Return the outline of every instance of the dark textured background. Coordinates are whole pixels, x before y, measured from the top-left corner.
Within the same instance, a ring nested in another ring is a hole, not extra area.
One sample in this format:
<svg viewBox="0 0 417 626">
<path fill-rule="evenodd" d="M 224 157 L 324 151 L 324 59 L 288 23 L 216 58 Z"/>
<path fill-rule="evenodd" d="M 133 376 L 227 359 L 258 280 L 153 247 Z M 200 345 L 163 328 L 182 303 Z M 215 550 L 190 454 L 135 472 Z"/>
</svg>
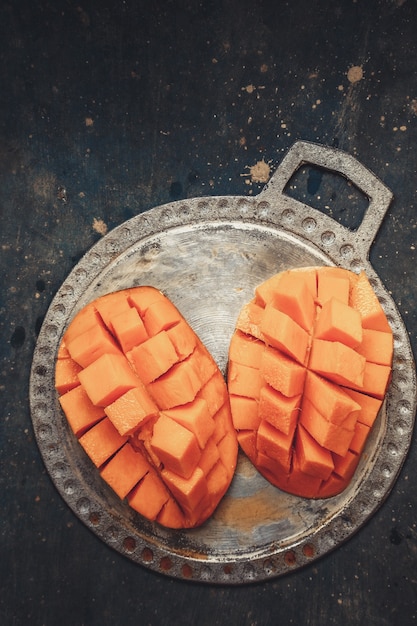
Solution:
<svg viewBox="0 0 417 626">
<path fill-rule="evenodd" d="M 417 99 L 417 6 L 415 0 L 290 0 L 127 1 L 62 0 L 0 0 L 0 210 L 1 214 L 0 367 L 1 414 L 0 429 L 0 622 L 5 625 L 222 624 L 262 626 L 266 624 L 306 624 L 409 625 L 417 620 L 417 489 L 415 485 L 417 454 L 414 442 L 400 476 L 387 501 L 359 533 L 335 551 L 302 570 L 282 578 L 241 588 L 213 587 L 175 580 L 150 572 L 108 548 L 77 519 L 57 493 L 45 469 L 34 438 L 28 404 L 29 369 L 38 331 L 53 295 L 81 256 L 108 230 L 132 216 L 171 200 L 204 195 L 252 195 L 263 189 L 251 176 L 251 167 L 263 159 L 273 170 L 294 140 L 303 139 L 336 146 L 356 156 L 391 188 L 395 197 L 371 251 L 371 261 L 396 302 L 409 331 L 414 353 L 417 347 L 416 285 Z M 301 173 L 294 192 L 348 226 L 358 226 L 367 202 L 343 181 L 313 170 Z M 347 74 L 352 65 L 362 69 L 362 79 L 352 83 Z"/>
</svg>

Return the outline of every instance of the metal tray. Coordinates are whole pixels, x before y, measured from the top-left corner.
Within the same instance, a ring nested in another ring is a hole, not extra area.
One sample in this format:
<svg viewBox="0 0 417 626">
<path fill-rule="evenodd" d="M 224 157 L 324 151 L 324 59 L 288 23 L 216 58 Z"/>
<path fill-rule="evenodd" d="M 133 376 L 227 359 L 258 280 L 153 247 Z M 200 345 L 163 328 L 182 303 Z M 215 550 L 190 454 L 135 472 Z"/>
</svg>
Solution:
<svg viewBox="0 0 417 626">
<path fill-rule="evenodd" d="M 137 563 L 173 577 L 215 584 L 241 584 L 269 579 L 303 567 L 332 550 L 353 535 L 380 506 L 392 488 L 408 451 L 414 424 L 416 405 L 416 373 L 408 336 L 396 306 L 370 264 L 368 252 L 392 198 L 391 192 L 369 171 L 346 152 L 300 141 L 292 146 L 264 189 L 255 197 L 204 197 L 169 203 L 132 218 L 109 233 L 88 251 L 64 282 L 52 302 L 40 332 L 34 354 L 30 382 L 30 402 L 34 432 L 48 472 L 60 494 L 82 522 L 111 547 Z M 241 305 L 251 299 L 256 285 L 281 269 L 317 265 L 337 265 L 357 271 L 365 269 L 389 319 L 394 333 L 393 374 L 387 396 L 351 485 L 339 496 L 323 500 L 304 499 L 281 492 L 263 479 L 242 453 L 239 457 L 237 470 L 229 490 L 211 519 L 197 530 L 171 531 L 144 520 L 111 492 L 74 438 L 61 411 L 54 387 L 54 368 L 57 349 L 66 326 L 77 311 L 94 298 L 111 291 L 147 283 L 160 289 L 174 302 L 214 356 L 222 372 L 226 371 L 229 340 Z M 341 225 L 323 213 L 285 195 L 284 188 L 298 168 L 305 162 L 345 176 L 370 199 L 360 227 L 353 231 Z"/>
</svg>

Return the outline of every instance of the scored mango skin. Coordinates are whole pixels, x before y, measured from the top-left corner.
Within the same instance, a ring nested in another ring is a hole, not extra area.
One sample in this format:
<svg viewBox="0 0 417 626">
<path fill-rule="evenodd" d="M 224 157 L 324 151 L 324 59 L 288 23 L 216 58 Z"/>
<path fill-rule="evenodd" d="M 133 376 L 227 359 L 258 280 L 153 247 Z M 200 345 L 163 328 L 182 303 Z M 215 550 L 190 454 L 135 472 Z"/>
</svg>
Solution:
<svg viewBox="0 0 417 626">
<path fill-rule="evenodd" d="M 76 315 L 65 332 L 59 347 L 55 373 L 55 383 L 61 406 L 71 428 L 84 450 L 98 469 L 101 476 L 121 499 L 126 499 L 130 506 L 146 518 L 171 528 L 190 528 L 201 525 L 211 516 L 230 485 L 236 466 L 238 447 L 225 381 L 212 357 L 171 301 L 154 287 L 143 286 L 107 294 L 90 303 Z"/>
<path fill-rule="evenodd" d="M 384 311 L 364 271 L 358 275 L 348 270 L 332 267 L 310 267 L 290 270 L 274 275 L 256 288 L 254 298 L 241 308 L 230 344 L 227 379 L 233 418 L 240 446 L 261 474 L 274 485 L 297 496 L 313 498 L 326 498 L 342 492 L 350 482 L 358 464 L 371 429 L 378 415 L 390 380 L 393 352 L 393 335 Z"/>
</svg>

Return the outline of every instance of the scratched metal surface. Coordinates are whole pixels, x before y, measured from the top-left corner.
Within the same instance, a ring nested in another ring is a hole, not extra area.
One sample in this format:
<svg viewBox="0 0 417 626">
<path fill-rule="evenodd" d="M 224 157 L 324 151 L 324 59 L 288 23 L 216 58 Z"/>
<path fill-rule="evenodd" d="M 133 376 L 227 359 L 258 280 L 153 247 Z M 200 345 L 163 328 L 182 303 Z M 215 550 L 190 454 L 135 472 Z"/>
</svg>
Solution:
<svg viewBox="0 0 417 626">
<path fill-rule="evenodd" d="M 416 380 L 414 363 L 408 336 L 398 310 L 369 262 L 369 250 L 391 201 L 392 193 L 355 159 L 342 151 L 299 141 L 293 145 L 262 192 L 253 198 L 233 197 L 194 198 L 159 206 L 120 225 L 102 239 L 82 258 L 60 288 L 49 309 L 38 338 L 31 371 L 30 396 L 32 419 L 37 440 L 49 474 L 62 496 L 79 518 L 105 543 L 141 565 L 176 578 L 211 583 L 243 584 L 277 577 L 310 563 L 336 548 L 361 528 L 387 497 L 405 460 L 412 437 L 416 404 Z M 73 315 L 90 300 L 110 291 L 149 283 L 164 292 L 178 307 L 211 352 L 224 374 L 226 369 L 228 344 L 240 306 L 251 298 L 256 285 L 274 273 L 290 267 L 337 264 L 355 271 L 366 269 L 394 331 L 394 356 L 393 375 L 387 397 L 351 485 L 338 497 L 314 501 L 288 495 L 268 484 L 242 454 L 231 487 L 212 518 L 200 528 L 189 531 L 169 531 L 143 519 L 116 497 L 102 481 L 69 430 L 54 392 L 54 358 L 63 332 Z M 303 203 L 285 195 L 284 188 L 297 169 L 306 162 L 343 175 L 369 197 L 369 206 L 358 228 L 353 231 Z"/>
</svg>

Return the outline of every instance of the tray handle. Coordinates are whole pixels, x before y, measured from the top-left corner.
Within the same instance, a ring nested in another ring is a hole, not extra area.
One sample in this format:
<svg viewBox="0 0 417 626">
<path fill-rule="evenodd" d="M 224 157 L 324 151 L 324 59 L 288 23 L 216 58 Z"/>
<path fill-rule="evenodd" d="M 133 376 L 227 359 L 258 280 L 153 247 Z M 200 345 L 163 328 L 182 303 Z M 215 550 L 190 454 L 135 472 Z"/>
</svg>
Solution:
<svg viewBox="0 0 417 626">
<path fill-rule="evenodd" d="M 369 200 L 369 204 L 365 212 L 360 225 L 354 232 L 357 246 L 362 248 L 363 253 L 367 256 L 393 197 L 392 192 L 369 170 L 354 157 L 342 150 L 306 141 L 297 141 L 292 145 L 260 195 L 264 198 L 272 200 L 278 196 L 284 195 L 284 189 L 291 178 L 301 165 L 306 164 L 314 165 L 323 168 L 341 175 L 354 184 Z"/>
</svg>

